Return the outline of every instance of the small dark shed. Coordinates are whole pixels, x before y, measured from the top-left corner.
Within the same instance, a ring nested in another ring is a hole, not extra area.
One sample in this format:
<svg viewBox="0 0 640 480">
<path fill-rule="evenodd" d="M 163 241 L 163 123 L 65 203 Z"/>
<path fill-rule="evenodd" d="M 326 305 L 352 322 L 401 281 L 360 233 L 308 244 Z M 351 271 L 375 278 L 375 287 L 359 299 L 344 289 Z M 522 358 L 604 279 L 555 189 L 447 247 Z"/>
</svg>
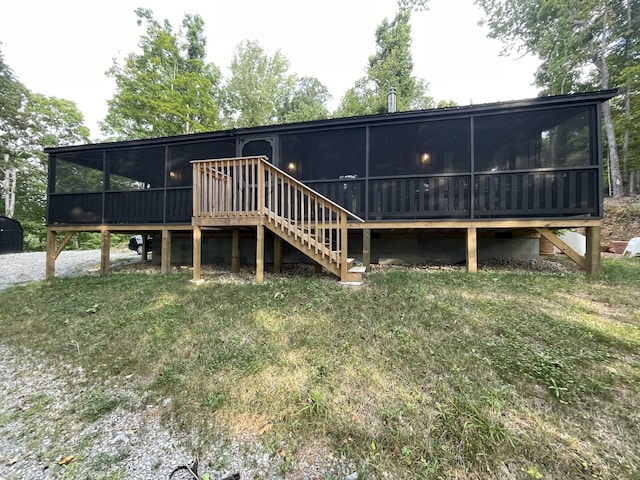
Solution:
<svg viewBox="0 0 640 480">
<path fill-rule="evenodd" d="M 4 216 L 0 216 L 0 254 L 9 253 L 23 252 L 23 229 L 18 221 Z"/>
</svg>

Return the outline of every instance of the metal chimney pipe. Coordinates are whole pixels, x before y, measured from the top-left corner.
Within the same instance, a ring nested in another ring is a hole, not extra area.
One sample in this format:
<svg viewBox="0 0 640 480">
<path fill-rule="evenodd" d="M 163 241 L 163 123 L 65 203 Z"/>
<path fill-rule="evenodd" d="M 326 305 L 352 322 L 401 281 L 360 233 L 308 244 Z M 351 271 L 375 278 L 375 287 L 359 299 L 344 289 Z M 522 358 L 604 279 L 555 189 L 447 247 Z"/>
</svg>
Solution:
<svg viewBox="0 0 640 480">
<path fill-rule="evenodd" d="M 396 111 L 396 96 L 397 92 L 396 88 L 392 87 L 388 89 L 388 113 L 395 113 Z"/>
</svg>

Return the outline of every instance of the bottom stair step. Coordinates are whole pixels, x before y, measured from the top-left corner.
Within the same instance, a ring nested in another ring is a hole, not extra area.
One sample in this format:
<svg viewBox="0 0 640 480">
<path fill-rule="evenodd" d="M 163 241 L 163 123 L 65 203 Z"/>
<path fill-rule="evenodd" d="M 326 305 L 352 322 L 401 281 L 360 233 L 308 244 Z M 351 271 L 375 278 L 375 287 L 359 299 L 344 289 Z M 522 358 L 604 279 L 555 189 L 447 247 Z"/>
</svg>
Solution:
<svg viewBox="0 0 640 480">
<path fill-rule="evenodd" d="M 363 282 L 366 274 L 366 266 L 353 266 L 348 270 L 347 279 L 348 282 Z"/>
</svg>

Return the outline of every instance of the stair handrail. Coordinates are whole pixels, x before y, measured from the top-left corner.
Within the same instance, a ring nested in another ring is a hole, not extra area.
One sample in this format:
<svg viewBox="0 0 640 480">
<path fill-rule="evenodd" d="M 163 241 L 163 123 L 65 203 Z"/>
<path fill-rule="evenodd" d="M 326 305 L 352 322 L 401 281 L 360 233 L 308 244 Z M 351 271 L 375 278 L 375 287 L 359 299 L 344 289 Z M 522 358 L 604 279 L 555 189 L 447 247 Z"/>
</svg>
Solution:
<svg viewBox="0 0 640 480">
<path fill-rule="evenodd" d="M 293 177 L 269 162 L 267 156 L 261 155 L 259 156 L 232 157 L 209 159 L 191 161 L 194 166 L 199 163 L 224 162 L 243 160 L 248 160 L 257 159 L 264 167 L 272 169 L 286 178 L 293 183 L 299 186 L 308 193 L 313 196 L 322 200 L 336 209 L 362 223 L 365 223 L 365 221 L 352 212 L 346 209 L 308 186 L 299 180 Z"/>
<path fill-rule="evenodd" d="M 194 216 L 227 215 L 237 218 L 243 215 L 266 217 L 266 225 L 275 232 L 297 243 L 309 253 L 315 252 L 316 260 L 346 281 L 348 277 L 347 245 L 348 241 L 348 216 L 363 224 L 365 221 L 350 211 L 270 163 L 265 155 L 255 156 L 192 160 L 194 177 Z M 225 192 L 232 198 L 244 199 L 244 208 L 231 207 L 228 211 L 224 205 L 235 205 L 236 200 L 223 201 L 222 210 L 201 211 L 200 206 L 217 204 L 209 190 L 213 185 L 214 195 L 219 195 L 218 186 L 215 182 L 209 185 L 208 177 L 230 179 L 230 168 L 240 168 L 239 184 L 233 183 L 232 191 Z M 242 189 L 242 180 L 246 176 L 253 186 L 255 194 L 236 197 L 236 187 Z M 315 213 L 311 221 L 312 204 Z M 322 216 L 317 217 L 318 207 Z M 290 201 L 296 197 L 295 203 Z"/>
</svg>

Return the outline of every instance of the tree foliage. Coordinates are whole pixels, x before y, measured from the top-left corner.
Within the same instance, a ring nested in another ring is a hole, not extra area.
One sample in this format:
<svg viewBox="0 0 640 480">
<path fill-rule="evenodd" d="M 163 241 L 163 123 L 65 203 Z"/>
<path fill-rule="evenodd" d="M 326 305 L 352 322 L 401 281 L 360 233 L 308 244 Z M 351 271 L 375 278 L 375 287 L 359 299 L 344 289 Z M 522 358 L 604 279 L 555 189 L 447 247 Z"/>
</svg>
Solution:
<svg viewBox="0 0 640 480">
<path fill-rule="evenodd" d="M 112 99 L 108 101 L 108 113 L 101 125 L 103 133 L 122 139 L 130 139 L 184 134 L 212 130 L 219 128 L 219 95 L 220 71 L 215 65 L 205 61 L 206 41 L 203 31 L 205 21 L 198 15 L 185 15 L 180 28 L 176 33 L 167 19 L 162 24 L 153 18 L 153 11 L 146 9 L 136 9 L 138 25 L 146 27 L 139 43 L 140 53 L 131 53 L 121 62 L 115 60 L 106 75 L 115 79 L 116 91 Z"/>
<path fill-rule="evenodd" d="M 640 0 L 626 0 L 618 14 L 618 21 L 621 25 L 621 40 L 610 60 L 610 69 L 614 85 L 619 87 L 622 95 L 612 102 L 617 139 L 622 151 L 622 174 L 624 185 L 633 193 L 638 193 L 640 185 L 640 127 L 638 127 L 638 118 L 640 118 Z"/>
<path fill-rule="evenodd" d="M 328 88 L 315 78 L 306 76 L 307 77 L 296 78 L 294 94 L 286 100 L 283 111 L 282 119 L 284 123 L 289 123 L 323 119 L 328 118 L 329 114 L 327 107 L 327 103 L 331 97 Z"/>
<path fill-rule="evenodd" d="M 4 153 L 12 153 L 16 148 L 21 136 L 21 132 L 24 130 L 26 118 L 24 114 L 24 107 L 27 101 L 28 95 L 28 90 L 18 81 L 9 65 L 5 64 L 4 55 L 0 49 L 0 162 L 4 157 Z"/>
<path fill-rule="evenodd" d="M 295 76 L 289 73 L 290 64 L 286 57 L 278 49 L 271 57 L 257 41 L 245 41 L 239 43 L 233 55 L 230 67 L 230 75 L 224 89 L 224 110 L 226 118 L 230 125 L 237 128 L 280 123 L 286 101 L 295 87 Z"/>
<path fill-rule="evenodd" d="M 591 89 L 595 86 L 605 89 L 624 85 L 626 76 L 629 89 L 622 89 L 622 95 L 637 96 L 633 71 L 639 60 L 638 43 L 640 36 L 637 20 L 640 4 L 640 0 L 475 0 L 487 16 L 482 20 L 490 29 L 489 37 L 501 40 L 505 45 L 505 52 L 533 53 L 539 56 L 542 62 L 536 74 L 536 81 L 545 94 L 566 94 Z M 608 104 L 603 104 L 603 115 L 608 144 L 610 169 L 614 196 L 620 196 L 624 192 L 620 168 L 613 115 Z"/>
<path fill-rule="evenodd" d="M 416 10 L 420 11 L 422 10 L 426 10 L 428 7 L 429 0 L 398 0 L 398 6 L 401 11 L 405 11 Z"/>
<path fill-rule="evenodd" d="M 0 181 L 5 169 L 15 169 L 17 180 L 14 217 L 21 223 L 25 231 L 25 240 L 26 248 L 35 249 L 44 247 L 45 230 L 43 226 L 45 221 L 47 170 L 46 155 L 43 148 L 83 143 L 88 143 L 89 130 L 84 124 L 84 119 L 74 103 L 70 101 L 31 92 L 19 81 L 5 62 L 0 50 Z M 0 211 L 4 212 L 4 204 L 0 197 Z M 9 162 L 5 163 L 4 154 L 8 155 Z"/>
<path fill-rule="evenodd" d="M 376 45 L 376 53 L 369 57 L 367 75 L 357 80 L 354 86 L 346 92 L 336 114 L 341 117 L 381 113 L 387 111 L 387 97 L 389 88 L 394 87 L 397 91 L 397 111 L 417 109 L 433 107 L 433 100 L 426 95 L 427 87 L 424 81 L 413 76 L 413 63 L 411 55 L 411 43 L 410 10 L 402 8 L 391 22 L 385 18 L 375 31 Z"/>
<path fill-rule="evenodd" d="M 328 116 L 326 104 L 330 97 L 327 89 L 318 79 L 311 77 L 299 77 L 290 71 L 290 62 L 278 49 L 272 56 L 256 41 L 243 41 L 236 47 L 230 67 L 230 75 L 224 86 L 224 103 L 223 108 L 228 126 L 236 128 L 320 119 Z"/>
<path fill-rule="evenodd" d="M 46 234 L 44 227 L 46 206 L 47 176 L 47 155 L 43 152 L 44 148 L 89 143 L 89 130 L 84 124 L 84 119 L 74 102 L 67 100 L 30 92 L 24 112 L 27 119 L 21 149 L 16 157 L 18 165 L 15 217 L 21 222 L 25 231 L 25 244 L 28 249 L 44 248 Z"/>
</svg>

